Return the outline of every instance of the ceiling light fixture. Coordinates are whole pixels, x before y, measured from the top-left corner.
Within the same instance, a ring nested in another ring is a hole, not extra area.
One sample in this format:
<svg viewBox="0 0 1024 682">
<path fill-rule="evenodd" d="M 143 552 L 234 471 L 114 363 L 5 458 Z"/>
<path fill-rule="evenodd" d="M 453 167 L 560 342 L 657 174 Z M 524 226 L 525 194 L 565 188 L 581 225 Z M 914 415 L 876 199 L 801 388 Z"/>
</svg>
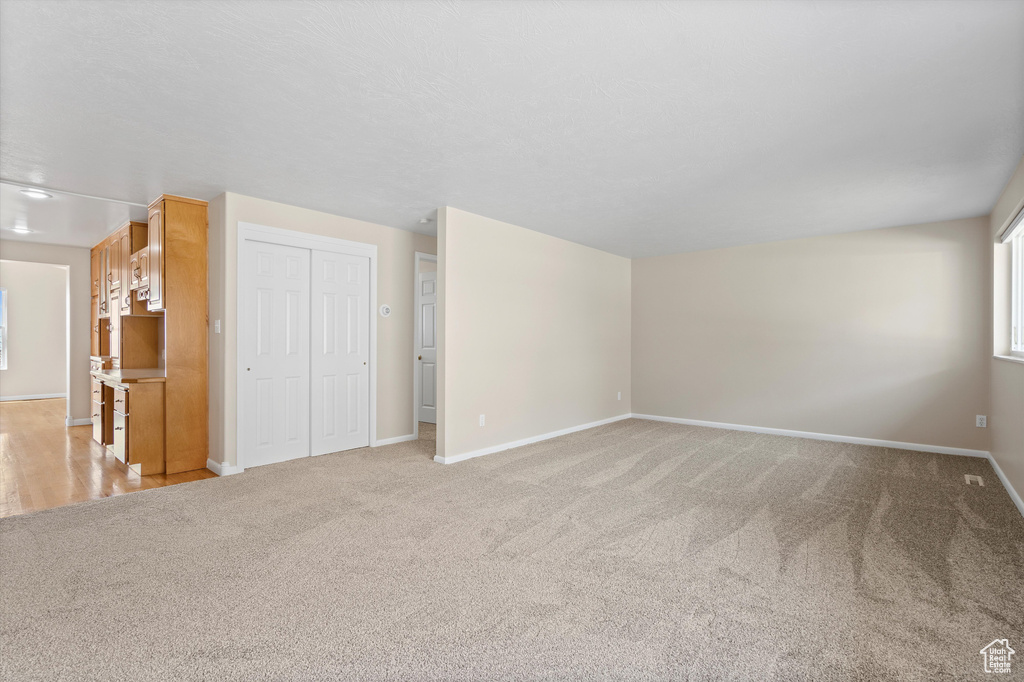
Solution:
<svg viewBox="0 0 1024 682">
<path fill-rule="evenodd" d="M 33 188 L 26 188 L 20 190 L 21 193 L 31 198 L 38 199 L 45 199 L 52 198 L 52 195 L 41 190 Z"/>
<path fill-rule="evenodd" d="M 422 218 L 419 220 L 419 224 L 428 224 L 433 221 L 429 218 Z"/>
</svg>

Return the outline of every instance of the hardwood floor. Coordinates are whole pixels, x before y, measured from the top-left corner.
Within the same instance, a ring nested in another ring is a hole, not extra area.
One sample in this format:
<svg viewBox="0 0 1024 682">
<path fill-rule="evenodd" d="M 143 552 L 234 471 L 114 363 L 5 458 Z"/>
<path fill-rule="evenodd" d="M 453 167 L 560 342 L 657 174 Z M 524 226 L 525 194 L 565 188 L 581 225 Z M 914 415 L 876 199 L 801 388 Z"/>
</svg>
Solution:
<svg viewBox="0 0 1024 682">
<path fill-rule="evenodd" d="M 102 447 L 91 439 L 91 426 L 65 427 L 65 399 L 0 402 L 0 518 L 131 492 L 209 478 L 217 475 L 207 469 L 166 475 L 139 476 Z"/>
</svg>

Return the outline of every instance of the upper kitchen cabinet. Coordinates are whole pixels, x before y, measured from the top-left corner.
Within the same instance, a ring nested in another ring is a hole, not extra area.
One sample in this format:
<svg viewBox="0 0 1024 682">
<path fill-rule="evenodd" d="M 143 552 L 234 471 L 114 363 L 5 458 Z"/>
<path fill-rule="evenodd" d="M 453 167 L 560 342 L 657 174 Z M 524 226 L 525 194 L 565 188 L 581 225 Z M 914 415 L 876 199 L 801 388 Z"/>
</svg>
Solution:
<svg viewBox="0 0 1024 682">
<path fill-rule="evenodd" d="M 98 298 L 100 294 L 100 289 L 101 267 L 100 263 L 101 257 L 101 248 L 98 246 L 92 248 L 91 253 L 91 297 Z"/>
<path fill-rule="evenodd" d="M 164 211 L 165 197 L 161 197 L 149 205 L 148 218 L 148 250 L 149 262 L 148 267 L 149 283 L 147 295 L 149 310 L 158 310 L 163 309 L 162 287 L 163 261 L 162 253 L 164 233 Z"/>
<path fill-rule="evenodd" d="M 131 221 L 122 226 L 116 233 L 119 245 L 120 271 L 120 292 L 119 299 L 120 311 L 122 315 L 146 314 L 148 312 L 146 302 L 138 299 L 133 293 L 138 274 L 138 264 L 135 258 L 135 253 L 146 246 L 148 241 L 148 229 L 146 223 Z"/>
</svg>

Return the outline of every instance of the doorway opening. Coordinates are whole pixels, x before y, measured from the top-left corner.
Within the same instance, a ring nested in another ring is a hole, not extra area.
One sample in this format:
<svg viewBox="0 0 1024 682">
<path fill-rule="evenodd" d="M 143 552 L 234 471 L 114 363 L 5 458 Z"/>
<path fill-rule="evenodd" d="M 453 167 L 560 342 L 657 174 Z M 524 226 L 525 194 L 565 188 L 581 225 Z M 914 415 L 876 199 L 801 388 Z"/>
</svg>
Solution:
<svg viewBox="0 0 1024 682">
<path fill-rule="evenodd" d="M 54 400 L 63 399 L 64 426 L 76 425 L 71 410 L 70 266 L 66 265 L 5 259 L 0 262 L 0 401 Z"/>
<path fill-rule="evenodd" d="M 437 329 L 437 292 L 438 260 L 436 255 L 416 252 L 414 276 L 414 349 L 413 434 L 416 439 L 432 436 L 436 441 L 437 403 L 437 356 L 438 352 Z"/>
</svg>

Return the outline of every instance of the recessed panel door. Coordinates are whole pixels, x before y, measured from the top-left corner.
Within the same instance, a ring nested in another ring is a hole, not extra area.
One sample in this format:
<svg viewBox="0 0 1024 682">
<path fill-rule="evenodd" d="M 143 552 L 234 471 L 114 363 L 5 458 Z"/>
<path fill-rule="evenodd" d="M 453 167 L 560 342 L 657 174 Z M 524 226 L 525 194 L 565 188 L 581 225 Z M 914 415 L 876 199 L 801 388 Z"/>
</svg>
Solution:
<svg viewBox="0 0 1024 682">
<path fill-rule="evenodd" d="M 238 336 L 243 392 L 241 447 L 245 466 L 254 466 L 309 456 L 310 270 L 310 250 L 246 240 L 243 251 L 244 285 L 239 304 L 242 308 L 242 327 Z"/>
<path fill-rule="evenodd" d="M 436 423 L 437 344 L 436 324 L 437 272 L 419 273 L 418 281 L 416 342 L 418 382 L 418 421 Z"/>
<path fill-rule="evenodd" d="M 369 258 L 315 250 L 312 254 L 311 355 L 311 454 L 316 455 L 369 446 Z"/>
</svg>

